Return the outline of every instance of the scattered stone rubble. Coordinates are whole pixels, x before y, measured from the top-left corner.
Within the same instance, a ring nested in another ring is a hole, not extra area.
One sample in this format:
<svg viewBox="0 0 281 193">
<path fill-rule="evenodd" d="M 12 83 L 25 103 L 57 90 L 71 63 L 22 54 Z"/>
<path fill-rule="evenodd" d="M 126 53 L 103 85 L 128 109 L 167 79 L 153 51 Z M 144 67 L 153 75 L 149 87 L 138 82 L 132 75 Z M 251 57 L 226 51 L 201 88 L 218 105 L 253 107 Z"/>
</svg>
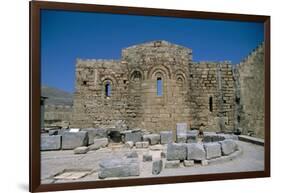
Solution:
<svg viewBox="0 0 281 193">
<path fill-rule="evenodd" d="M 205 166 L 216 161 L 220 161 L 225 157 L 232 157 L 227 160 L 232 160 L 234 155 L 239 149 L 236 142 L 239 138 L 233 134 L 229 134 L 210 132 L 204 132 L 203 136 L 199 136 L 198 130 L 189 130 L 187 124 L 179 123 L 175 135 L 176 142 L 174 140 L 173 131 L 162 131 L 159 133 L 149 133 L 140 129 L 130 130 L 125 130 L 120 132 L 116 136 L 121 135 L 121 146 L 128 150 L 122 158 L 110 157 L 108 159 L 100 161 L 99 179 L 102 179 L 112 177 L 121 177 L 136 176 L 140 175 L 140 162 L 152 163 L 152 175 L 159 175 L 163 168 L 177 168 L 182 166 L 187 167 L 191 167 L 199 162 L 203 166 Z M 74 154 L 84 154 L 90 151 L 95 151 L 101 148 L 111 148 L 110 143 L 112 143 L 110 133 L 107 129 L 101 128 L 96 129 L 91 128 L 81 130 L 77 129 L 66 130 L 63 132 L 52 133 L 52 135 L 42 134 L 41 141 L 41 150 L 73 150 Z M 153 156 L 153 152 L 159 152 L 159 157 L 155 158 Z M 142 149 L 146 149 L 144 153 L 137 153 Z"/>
</svg>

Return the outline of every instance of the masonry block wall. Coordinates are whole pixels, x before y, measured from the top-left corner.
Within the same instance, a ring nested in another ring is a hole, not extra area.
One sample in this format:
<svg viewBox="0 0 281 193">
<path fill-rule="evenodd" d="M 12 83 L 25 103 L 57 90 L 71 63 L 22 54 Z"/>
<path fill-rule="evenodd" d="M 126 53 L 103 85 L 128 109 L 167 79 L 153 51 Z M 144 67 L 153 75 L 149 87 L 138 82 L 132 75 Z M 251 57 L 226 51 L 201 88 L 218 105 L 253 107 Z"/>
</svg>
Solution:
<svg viewBox="0 0 281 193">
<path fill-rule="evenodd" d="M 73 116 L 72 127 L 78 127 L 82 128 L 91 127 L 113 127 L 118 121 L 123 120 L 131 128 L 141 128 L 149 131 L 156 132 L 163 130 L 175 130 L 176 123 L 183 122 L 187 123 L 191 128 L 198 128 L 202 125 L 206 131 L 233 131 L 237 126 L 237 122 L 236 83 L 233 72 L 233 66 L 228 62 L 196 62 L 192 61 L 192 50 L 187 48 L 164 41 L 155 41 L 129 47 L 122 50 L 122 56 L 120 60 L 86 60 L 78 59 L 76 65 L 76 91 L 74 97 Z"/>
<path fill-rule="evenodd" d="M 239 116 L 240 127 L 243 129 L 243 133 L 246 134 L 249 132 L 253 132 L 255 136 L 264 137 L 264 44 L 261 44 L 248 56 L 238 65 L 239 80 L 240 88 L 240 104 L 241 106 Z"/>
</svg>

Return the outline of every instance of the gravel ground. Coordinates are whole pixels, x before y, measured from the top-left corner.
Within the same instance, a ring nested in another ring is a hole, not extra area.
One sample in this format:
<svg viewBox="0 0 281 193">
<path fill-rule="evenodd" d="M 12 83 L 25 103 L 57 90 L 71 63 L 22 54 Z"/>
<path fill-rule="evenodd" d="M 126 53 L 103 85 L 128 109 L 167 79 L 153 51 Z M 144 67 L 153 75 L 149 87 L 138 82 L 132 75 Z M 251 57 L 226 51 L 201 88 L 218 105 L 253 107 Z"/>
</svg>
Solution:
<svg viewBox="0 0 281 193">
<path fill-rule="evenodd" d="M 90 151 L 86 154 L 75 155 L 72 150 L 62 151 L 47 151 L 41 152 L 41 181 L 43 184 L 52 183 L 77 182 L 78 181 L 93 181 L 98 180 L 98 164 L 101 159 L 112 157 L 123 157 L 126 152 L 132 151 L 132 149 L 128 149 L 119 144 L 115 144 L 110 147 L 105 148 L 94 151 Z M 212 164 L 205 166 L 201 166 L 199 163 L 192 167 L 184 167 L 182 163 L 179 168 L 168 169 L 164 168 L 160 174 L 156 176 L 151 174 L 152 168 L 152 162 L 142 162 L 142 155 L 149 151 L 153 156 L 153 160 L 160 159 L 160 155 L 161 151 L 145 149 L 133 149 L 138 152 L 140 163 L 140 177 L 129 177 L 132 178 L 142 178 L 149 177 L 170 176 L 189 175 L 200 174 L 221 173 L 250 171 L 264 171 L 264 147 L 240 141 L 238 141 L 239 147 L 243 150 L 243 154 L 231 161 L 216 164 Z M 66 169 L 69 170 L 75 169 L 80 170 L 86 170 L 91 173 L 86 176 L 76 180 L 54 180 L 53 176 Z M 163 159 L 163 160 L 165 164 L 165 159 Z M 113 179 L 112 177 L 107 179 Z"/>
</svg>

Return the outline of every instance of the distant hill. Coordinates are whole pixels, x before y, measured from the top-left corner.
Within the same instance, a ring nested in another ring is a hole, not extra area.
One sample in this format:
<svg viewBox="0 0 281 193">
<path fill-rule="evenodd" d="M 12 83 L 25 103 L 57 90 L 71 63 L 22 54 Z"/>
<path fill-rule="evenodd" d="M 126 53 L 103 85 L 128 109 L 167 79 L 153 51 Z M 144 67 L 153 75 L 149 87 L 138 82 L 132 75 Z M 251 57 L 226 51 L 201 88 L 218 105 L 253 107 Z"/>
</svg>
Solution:
<svg viewBox="0 0 281 193">
<path fill-rule="evenodd" d="M 48 97 L 48 99 L 46 99 L 45 104 L 52 105 L 68 105 L 72 106 L 73 104 L 73 94 L 59 89 L 47 86 L 42 86 L 41 89 L 41 95 L 45 97 Z"/>
</svg>

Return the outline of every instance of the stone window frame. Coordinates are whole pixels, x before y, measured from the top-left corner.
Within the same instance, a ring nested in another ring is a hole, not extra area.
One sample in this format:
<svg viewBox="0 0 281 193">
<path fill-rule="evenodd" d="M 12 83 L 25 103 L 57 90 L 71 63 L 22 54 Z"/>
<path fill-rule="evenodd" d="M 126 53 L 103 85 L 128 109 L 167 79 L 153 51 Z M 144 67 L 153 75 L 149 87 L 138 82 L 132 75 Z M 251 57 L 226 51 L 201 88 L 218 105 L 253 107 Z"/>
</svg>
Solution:
<svg viewBox="0 0 281 193">
<path fill-rule="evenodd" d="M 142 70 L 140 69 L 133 69 L 130 74 L 129 79 L 130 81 L 135 82 L 136 82 L 133 77 L 135 73 L 139 73 L 141 77 L 140 76 L 140 81 L 144 80 L 144 74 Z"/>
<path fill-rule="evenodd" d="M 102 93 L 101 94 L 102 98 L 110 99 L 111 98 L 114 96 L 114 91 L 116 86 L 115 79 L 111 77 L 107 77 L 109 76 L 102 78 L 101 81 L 102 81 L 101 90 Z M 111 88 L 110 92 L 110 96 L 106 96 L 106 85 L 109 84 L 110 84 L 110 88 Z"/>
<path fill-rule="evenodd" d="M 178 86 L 180 86 L 181 90 L 180 89 L 180 93 L 186 94 L 189 88 L 188 89 L 187 77 L 186 73 L 183 70 L 179 69 L 175 71 L 173 78 L 176 82 L 177 87 Z M 181 79 L 182 81 L 182 85 L 179 85 L 178 83 L 178 79 Z"/>
<path fill-rule="evenodd" d="M 214 109 L 213 106 L 214 108 L 214 99 L 213 95 L 209 95 L 208 98 L 208 104 L 209 108 L 208 108 L 210 113 L 213 113 Z"/>
</svg>

